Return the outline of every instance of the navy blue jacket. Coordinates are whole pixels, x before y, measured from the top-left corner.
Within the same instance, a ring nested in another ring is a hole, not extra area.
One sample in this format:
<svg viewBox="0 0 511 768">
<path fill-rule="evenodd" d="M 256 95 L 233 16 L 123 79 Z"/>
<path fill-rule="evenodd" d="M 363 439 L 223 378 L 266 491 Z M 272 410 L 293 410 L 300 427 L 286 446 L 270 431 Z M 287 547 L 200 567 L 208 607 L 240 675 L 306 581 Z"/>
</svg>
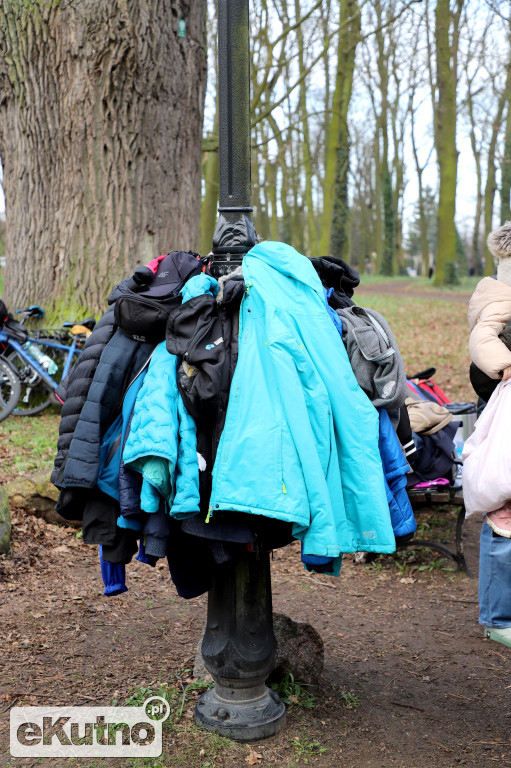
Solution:
<svg viewBox="0 0 511 768">
<path fill-rule="evenodd" d="M 390 419 L 388 412 L 383 408 L 379 410 L 380 419 L 379 430 L 379 447 L 384 473 L 387 498 L 391 515 L 391 521 L 395 536 L 401 537 L 414 532 L 417 527 L 410 501 L 406 491 L 407 483 L 408 463 L 403 453 L 400 443 Z"/>
</svg>

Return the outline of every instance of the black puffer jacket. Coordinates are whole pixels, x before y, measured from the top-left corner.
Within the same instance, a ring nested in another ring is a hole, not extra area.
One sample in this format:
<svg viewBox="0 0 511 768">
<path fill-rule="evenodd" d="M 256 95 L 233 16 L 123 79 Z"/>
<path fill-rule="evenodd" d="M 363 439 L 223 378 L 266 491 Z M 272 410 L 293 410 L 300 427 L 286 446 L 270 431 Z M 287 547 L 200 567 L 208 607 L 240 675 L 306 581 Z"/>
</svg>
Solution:
<svg viewBox="0 0 511 768">
<path fill-rule="evenodd" d="M 71 441 L 83 408 L 101 356 L 105 347 L 114 335 L 116 328 L 114 317 L 114 305 L 117 298 L 124 294 L 132 278 L 122 282 L 114 288 L 108 299 L 109 309 L 98 322 L 86 342 L 78 360 L 69 373 L 56 390 L 56 394 L 63 403 L 61 411 L 61 420 L 59 426 L 59 435 L 51 480 L 53 484 L 60 488 L 64 486 L 64 470 Z"/>
<path fill-rule="evenodd" d="M 98 477 L 101 440 L 110 424 L 119 413 L 124 393 L 132 380 L 146 362 L 154 347 L 151 343 L 134 341 L 117 329 L 103 351 L 72 437 L 64 470 L 62 487 L 94 488 Z"/>
<path fill-rule="evenodd" d="M 54 460 L 54 467 L 51 477 L 51 482 L 58 487 L 63 487 L 63 476 L 65 464 L 73 435 L 88 394 L 101 354 L 115 332 L 113 306 L 99 321 L 96 325 L 93 332 L 89 337 L 77 362 L 68 375 L 61 383 L 56 391 L 57 395 L 63 403 L 60 422 L 56 456 Z"/>
</svg>

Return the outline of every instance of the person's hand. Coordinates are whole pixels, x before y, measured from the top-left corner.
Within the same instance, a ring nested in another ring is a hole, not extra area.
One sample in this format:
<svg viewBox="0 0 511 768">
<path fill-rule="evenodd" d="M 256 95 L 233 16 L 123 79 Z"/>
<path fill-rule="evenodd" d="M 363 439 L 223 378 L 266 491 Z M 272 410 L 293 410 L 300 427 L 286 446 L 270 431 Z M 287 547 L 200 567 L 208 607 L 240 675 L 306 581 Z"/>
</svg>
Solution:
<svg viewBox="0 0 511 768">
<path fill-rule="evenodd" d="M 509 366 L 503 370 L 502 376 L 502 380 L 504 381 L 509 379 L 510 377 L 511 379 L 511 366 Z"/>
</svg>

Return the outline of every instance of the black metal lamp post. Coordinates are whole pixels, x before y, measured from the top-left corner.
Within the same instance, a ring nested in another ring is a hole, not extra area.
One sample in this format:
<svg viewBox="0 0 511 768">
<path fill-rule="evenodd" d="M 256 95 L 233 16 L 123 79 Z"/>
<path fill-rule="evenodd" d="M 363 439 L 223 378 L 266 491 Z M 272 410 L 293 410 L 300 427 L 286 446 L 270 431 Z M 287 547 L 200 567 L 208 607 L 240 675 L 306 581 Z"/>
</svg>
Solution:
<svg viewBox="0 0 511 768">
<path fill-rule="evenodd" d="M 276 643 L 273 631 L 269 553 L 256 543 L 253 552 L 246 552 L 235 562 L 217 567 L 212 588 L 209 593 L 207 624 L 202 646 L 205 665 L 215 681 L 215 687 L 203 694 L 196 707 L 196 721 L 199 726 L 239 741 L 254 741 L 275 735 L 284 725 L 285 707 L 278 697 L 264 684 L 274 666 Z M 251 218 L 249 36 L 249 0 L 218 0 L 219 128 L 219 159 L 220 163 L 219 218 L 213 241 L 214 262 L 211 270 L 217 276 L 227 274 L 241 264 L 244 255 L 257 241 Z"/>
<path fill-rule="evenodd" d="M 213 239 L 213 251 L 215 258 L 213 268 L 217 276 L 228 273 L 240 265 L 244 255 L 256 242 L 255 230 L 250 217 L 252 213 L 251 200 L 250 116 L 249 41 L 249 23 L 248 0 L 218 0 L 218 65 L 219 139 L 219 218 Z"/>
</svg>

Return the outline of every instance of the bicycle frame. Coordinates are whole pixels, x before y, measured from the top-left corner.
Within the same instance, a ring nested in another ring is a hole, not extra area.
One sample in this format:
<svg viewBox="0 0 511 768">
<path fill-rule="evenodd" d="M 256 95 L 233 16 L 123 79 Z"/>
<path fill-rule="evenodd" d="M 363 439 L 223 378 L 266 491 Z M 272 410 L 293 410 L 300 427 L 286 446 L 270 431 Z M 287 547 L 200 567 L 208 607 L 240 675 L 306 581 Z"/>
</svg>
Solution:
<svg viewBox="0 0 511 768">
<path fill-rule="evenodd" d="M 15 350 L 22 359 L 38 374 L 52 392 L 57 389 L 58 384 L 44 368 L 31 356 L 29 351 L 25 350 L 19 342 L 3 330 L 0 330 L 0 342 Z M 52 347 L 66 353 L 66 358 L 62 375 L 62 380 L 67 375 L 73 362 L 73 356 L 77 353 L 78 347 L 78 337 L 72 337 L 72 341 L 70 345 L 44 340 L 44 347 Z M 28 336 L 27 340 L 34 344 L 40 343 L 39 339 Z"/>
</svg>

